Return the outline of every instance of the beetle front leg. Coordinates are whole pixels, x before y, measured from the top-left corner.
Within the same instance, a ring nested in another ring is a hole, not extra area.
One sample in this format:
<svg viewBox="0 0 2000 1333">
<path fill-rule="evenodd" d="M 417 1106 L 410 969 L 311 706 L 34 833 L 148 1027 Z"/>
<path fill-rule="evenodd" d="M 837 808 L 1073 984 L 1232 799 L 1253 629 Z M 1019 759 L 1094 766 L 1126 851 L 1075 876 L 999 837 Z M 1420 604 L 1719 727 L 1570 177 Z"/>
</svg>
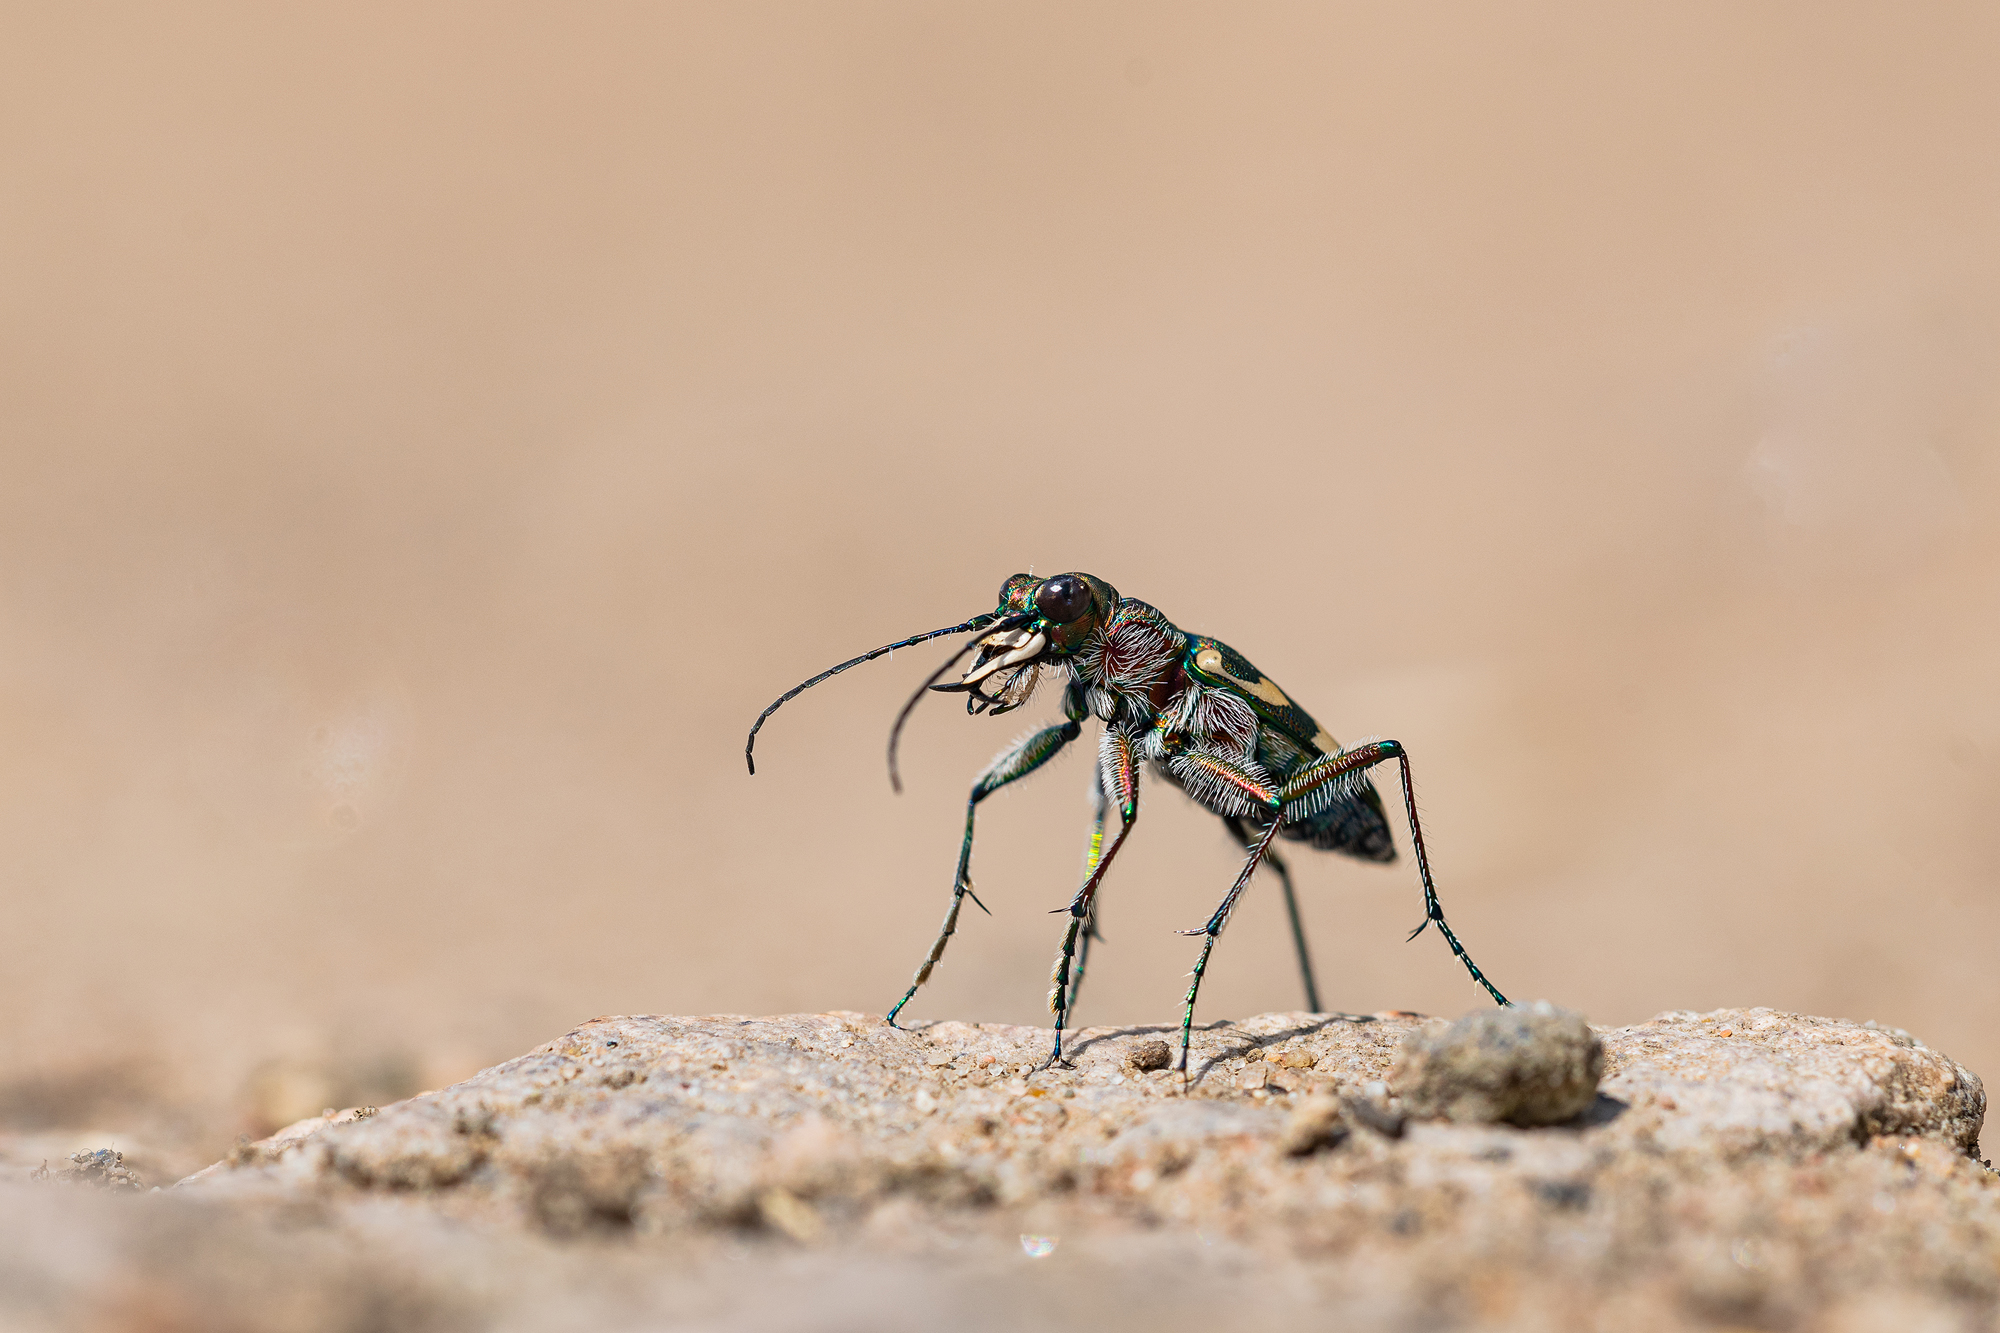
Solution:
<svg viewBox="0 0 2000 1333">
<path fill-rule="evenodd" d="M 942 927 L 927 957 L 915 973 L 911 986 L 884 1018 L 890 1026 L 896 1026 L 896 1017 L 931 975 L 955 930 L 964 899 L 973 895 L 969 872 L 977 805 L 995 791 L 1038 770 L 1081 733 L 1081 722 L 1074 716 L 1062 724 L 1041 729 L 1005 751 L 992 762 L 973 785 L 967 804 L 965 829 L 951 900 Z"/>
<path fill-rule="evenodd" d="M 1066 910 L 1069 919 L 1051 976 L 1050 1007 L 1056 1018 L 1052 1052 L 1039 1068 L 1046 1068 L 1062 1062 L 1062 1040 L 1074 995 L 1071 967 L 1081 933 L 1087 928 L 1094 914 L 1095 895 L 1105 873 L 1135 824 L 1138 811 L 1138 760 L 1129 737 L 1108 727 L 1103 734 L 1099 760 L 1099 788 L 1116 800 L 1121 822 L 1117 835 L 1089 869 L 1085 881 Z"/>
</svg>

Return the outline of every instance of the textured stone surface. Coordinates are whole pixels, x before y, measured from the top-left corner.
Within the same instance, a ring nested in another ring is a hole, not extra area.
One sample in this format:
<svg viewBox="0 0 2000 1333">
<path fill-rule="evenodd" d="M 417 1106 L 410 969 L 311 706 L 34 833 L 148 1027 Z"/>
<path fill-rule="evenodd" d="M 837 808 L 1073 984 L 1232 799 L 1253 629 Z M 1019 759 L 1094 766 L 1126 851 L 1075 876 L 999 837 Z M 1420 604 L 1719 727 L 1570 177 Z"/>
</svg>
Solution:
<svg viewBox="0 0 2000 1333">
<path fill-rule="evenodd" d="M 1594 1105 L 1603 1066 L 1603 1045 L 1581 1015 L 1544 1004 L 1478 1011 L 1450 1024 L 1421 1027 L 1407 1037 L 1392 1081 L 1409 1115 L 1473 1123 L 1507 1123 L 1527 1127 L 1559 1124 L 1580 1117 Z"/>
<path fill-rule="evenodd" d="M 1900 1032 L 1760 1010 L 1730 1010 L 1602 1031 L 1604 1095 L 1569 1125 L 1536 1129 L 1413 1118 L 1392 1083 L 1405 1038 L 1427 1032 L 1420 1017 L 1272 1015 L 1196 1033 L 1191 1083 L 1150 1064 L 1156 1030 L 1086 1031 L 1075 1040 L 1075 1069 L 1029 1074 L 1047 1044 L 1041 1030 L 948 1023 L 902 1032 L 855 1014 L 746 1019 L 604 1018 L 443 1092 L 299 1123 L 168 1190 L 92 1216 L 88 1231 L 135 1292 L 206 1312 L 285 1297 L 299 1312 L 264 1327 L 366 1327 L 364 1292 L 390 1293 L 402 1327 L 458 1326 L 504 1316 L 506 1327 L 664 1326 L 929 1327 L 945 1315 L 970 1328 L 1062 1317 L 1114 1328 L 1279 1319 L 1358 1328 L 1877 1327 L 1882 1319 L 1990 1322 L 2000 1307 L 2000 1187 L 1973 1155 L 1985 1102 L 1977 1078 Z M 11 1237 L 0 1219 L 0 1246 L 46 1244 L 63 1222 Z M 42 1187 L 29 1200 L 94 1199 L 106 1195 Z M 185 1246 L 206 1247 L 206 1268 L 171 1259 Z"/>
</svg>

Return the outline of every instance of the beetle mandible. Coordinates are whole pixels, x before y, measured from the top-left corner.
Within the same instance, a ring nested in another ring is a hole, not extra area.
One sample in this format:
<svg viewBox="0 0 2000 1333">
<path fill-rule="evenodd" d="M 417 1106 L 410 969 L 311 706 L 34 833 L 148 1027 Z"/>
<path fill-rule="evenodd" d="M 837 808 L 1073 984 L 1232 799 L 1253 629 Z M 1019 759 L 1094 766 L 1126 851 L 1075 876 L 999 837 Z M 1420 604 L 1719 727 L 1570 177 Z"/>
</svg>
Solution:
<svg viewBox="0 0 2000 1333">
<path fill-rule="evenodd" d="M 751 727 L 744 753 L 753 775 L 755 735 L 772 713 L 798 694 L 849 668 L 927 640 L 960 633 L 975 634 L 911 696 L 892 727 L 887 754 L 892 784 L 900 791 L 895 752 L 903 723 L 927 691 L 964 693 L 969 714 L 1001 715 L 1022 706 L 1046 679 L 1061 682 L 1065 721 L 1036 730 L 1003 751 L 977 778 L 968 797 L 965 829 L 950 901 L 940 933 L 905 994 L 885 1016 L 890 1025 L 940 962 L 967 896 L 982 908 L 969 879 L 976 808 L 991 793 L 1038 770 L 1081 735 L 1084 720 L 1094 716 L 1103 724 L 1093 782 L 1094 817 L 1082 885 L 1071 901 L 1048 996 L 1056 1027 L 1048 1066 L 1062 1061 L 1062 1040 L 1087 962 L 1099 885 L 1136 822 L 1141 764 L 1219 817 L 1248 853 L 1241 871 L 1204 926 L 1180 933 L 1205 937 L 1184 1002 L 1178 1070 L 1185 1076 L 1195 1003 L 1215 943 L 1259 864 L 1269 860 L 1281 879 L 1310 1009 L 1321 1009 L 1288 869 L 1270 847 L 1275 836 L 1373 861 L 1392 862 L 1397 854 L 1380 797 L 1366 774 L 1376 765 L 1396 759 L 1426 911 L 1411 940 L 1434 923 L 1475 981 L 1502 1006 L 1509 1002 L 1478 968 L 1444 919 L 1428 862 L 1405 749 L 1392 739 L 1343 748 L 1280 688 L 1226 643 L 1177 629 L 1160 611 L 1089 574 L 1072 572 L 1043 579 L 1016 573 L 1003 583 L 995 610 L 873 650 L 804 681 L 768 706 Z M 937 683 L 969 652 L 975 658 L 957 682 Z M 1104 834 L 1113 808 L 1120 822 L 1107 847 Z"/>
</svg>

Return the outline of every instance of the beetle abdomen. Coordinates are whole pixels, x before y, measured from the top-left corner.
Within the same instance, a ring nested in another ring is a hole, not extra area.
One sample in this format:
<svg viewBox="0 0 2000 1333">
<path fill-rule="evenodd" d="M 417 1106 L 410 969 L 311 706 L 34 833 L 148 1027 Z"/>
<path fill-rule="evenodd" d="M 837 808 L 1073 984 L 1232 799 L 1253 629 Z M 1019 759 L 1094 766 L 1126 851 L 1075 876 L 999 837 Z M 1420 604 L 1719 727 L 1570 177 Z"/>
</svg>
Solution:
<svg viewBox="0 0 2000 1333">
<path fill-rule="evenodd" d="M 1285 839 L 1306 842 L 1318 849 L 1340 852 L 1364 860 L 1387 863 L 1396 860 L 1397 850 L 1378 795 L 1371 785 L 1355 795 L 1337 800 L 1325 810 L 1310 818 L 1286 825 L 1279 835 Z"/>
</svg>

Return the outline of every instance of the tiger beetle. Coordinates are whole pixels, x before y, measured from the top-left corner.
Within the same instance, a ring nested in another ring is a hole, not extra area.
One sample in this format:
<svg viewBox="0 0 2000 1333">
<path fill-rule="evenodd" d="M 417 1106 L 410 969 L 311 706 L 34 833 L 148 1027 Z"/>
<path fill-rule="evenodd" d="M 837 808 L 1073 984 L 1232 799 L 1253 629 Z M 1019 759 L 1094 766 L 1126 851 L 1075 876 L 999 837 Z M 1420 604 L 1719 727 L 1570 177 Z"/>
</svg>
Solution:
<svg viewBox="0 0 2000 1333">
<path fill-rule="evenodd" d="M 1087 966 L 1098 888 L 1136 821 L 1141 762 L 1221 819 L 1248 858 L 1205 926 L 1180 933 L 1205 937 L 1184 1002 L 1178 1069 L 1185 1079 L 1195 1003 L 1215 943 L 1259 864 L 1268 860 L 1279 875 L 1310 1011 L 1321 1008 L 1288 866 L 1270 847 L 1275 836 L 1371 861 L 1391 862 L 1397 855 L 1382 801 L 1366 773 L 1378 764 L 1396 759 L 1425 903 L 1425 917 L 1408 939 L 1434 924 L 1475 981 L 1501 1006 L 1509 1002 L 1474 963 L 1445 920 L 1429 868 L 1405 749 L 1392 739 L 1344 748 L 1248 660 L 1219 640 L 1178 630 L 1160 611 L 1085 573 L 1067 573 L 1043 579 L 1016 573 L 1003 583 L 995 610 L 885 646 L 826 670 L 779 697 L 752 724 L 744 754 L 753 775 L 756 732 L 781 705 L 832 676 L 898 649 L 959 633 L 975 635 L 923 683 L 898 714 L 887 745 L 891 783 L 901 792 L 895 752 L 903 724 L 927 691 L 963 693 L 968 713 L 998 716 L 1020 707 L 1050 677 L 1062 686 L 1065 721 L 1032 732 L 997 756 L 972 785 L 950 904 L 938 936 L 905 994 L 885 1016 L 891 1026 L 941 960 L 966 898 L 981 906 L 969 876 L 976 809 L 986 796 L 1040 769 L 1081 734 L 1083 721 L 1094 715 L 1103 725 L 1092 783 L 1094 814 L 1081 887 L 1065 910 L 1068 920 L 1052 975 L 1053 1048 L 1043 1068 L 1062 1062 L 1062 1039 Z M 939 683 L 962 658 L 977 653 L 957 681 Z M 1115 805 L 1120 821 L 1106 847 L 1108 814 Z"/>
</svg>

